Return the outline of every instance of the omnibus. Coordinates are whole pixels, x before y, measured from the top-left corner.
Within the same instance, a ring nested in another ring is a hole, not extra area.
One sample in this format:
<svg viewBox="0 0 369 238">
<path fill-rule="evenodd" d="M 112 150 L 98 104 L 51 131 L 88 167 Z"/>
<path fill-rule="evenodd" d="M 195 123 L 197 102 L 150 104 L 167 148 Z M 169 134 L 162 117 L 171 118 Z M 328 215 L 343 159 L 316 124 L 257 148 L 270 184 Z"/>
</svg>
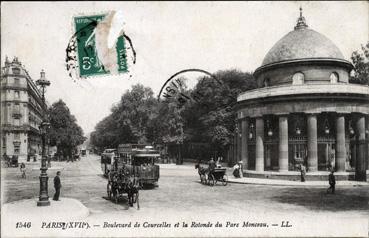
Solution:
<svg viewBox="0 0 369 238">
<path fill-rule="evenodd" d="M 160 153 L 151 146 L 144 145 L 138 144 L 122 144 L 118 146 L 117 155 L 116 159 L 114 163 L 115 169 L 125 166 L 129 171 L 139 178 L 140 184 L 141 186 L 150 185 L 158 186 L 158 182 L 160 175 L 160 167 L 156 163 L 160 157 Z"/>
<path fill-rule="evenodd" d="M 108 176 L 109 173 L 111 169 L 112 164 L 114 161 L 114 157 L 116 157 L 116 149 L 105 149 L 103 153 L 101 155 L 101 168 L 104 175 L 104 176 Z"/>
</svg>

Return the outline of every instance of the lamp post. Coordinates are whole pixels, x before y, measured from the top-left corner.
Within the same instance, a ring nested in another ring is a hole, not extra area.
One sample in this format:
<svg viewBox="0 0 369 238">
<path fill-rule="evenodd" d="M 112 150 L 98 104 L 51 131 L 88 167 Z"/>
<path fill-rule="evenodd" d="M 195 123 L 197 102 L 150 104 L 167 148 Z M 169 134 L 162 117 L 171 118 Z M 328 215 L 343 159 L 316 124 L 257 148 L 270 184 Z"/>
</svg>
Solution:
<svg viewBox="0 0 369 238">
<path fill-rule="evenodd" d="M 327 117 L 325 120 L 324 126 L 325 124 L 324 129 L 324 131 L 326 135 L 329 135 L 330 131 L 330 128 L 329 123 Z"/>
<path fill-rule="evenodd" d="M 268 132 L 267 133 L 269 137 L 272 137 L 273 135 L 273 131 L 271 125 L 270 127 L 270 122 L 271 121 L 267 120 L 267 126 Z"/>
<path fill-rule="evenodd" d="M 250 130 L 249 134 L 249 138 L 250 140 L 253 139 L 253 134 L 254 126 L 252 122 L 251 121 L 249 128 L 249 132 Z"/>
<path fill-rule="evenodd" d="M 37 202 L 37 206 L 49 206 L 50 204 L 48 193 L 48 176 L 46 172 L 47 171 L 46 160 L 47 160 L 46 153 L 46 136 L 47 130 L 50 126 L 50 124 L 47 120 L 46 115 L 43 115 L 43 120 L 40 126 L 40 129 L 42 141 L 42 152 L 41 167 L 40 169 L 41 171 L 39 179 L 40 179 L 40 186 L 39 201 Z M 45 88 L 50 85 L 50 81 L 48 81 L 45 77 L 45 73 L 42 69 L 41 73 L 41 77 L 40 79 L 36 81 L 36 83 L 42 90 L 42 102 L 45 106 Z"/>
</svg>

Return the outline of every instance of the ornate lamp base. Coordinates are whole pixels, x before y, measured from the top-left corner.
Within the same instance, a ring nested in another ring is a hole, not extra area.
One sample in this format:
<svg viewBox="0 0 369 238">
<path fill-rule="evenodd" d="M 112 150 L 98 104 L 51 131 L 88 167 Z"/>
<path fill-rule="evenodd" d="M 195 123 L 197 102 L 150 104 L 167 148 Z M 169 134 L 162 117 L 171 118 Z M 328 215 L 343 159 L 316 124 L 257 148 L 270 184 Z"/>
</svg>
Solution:
<svg viewBox="0 0 369 238">
<path fill-rule="evenodd" d="M 40 190 L 39 201 L 37 202 L 37 206 L 49 206 L 50 204 L 48 193 L 48 177 L 46 172 L 47 168 L 43 166 L 41 169 L 41 174 L 39 178 L 40 180 Z"/>
<path fill-rule="evenodd" d="M 50 201 L 48 200 L 44 200 L 46 201 L 37 201 L 37 206 L 49 206 L 50 205 Z"/>
</svg>

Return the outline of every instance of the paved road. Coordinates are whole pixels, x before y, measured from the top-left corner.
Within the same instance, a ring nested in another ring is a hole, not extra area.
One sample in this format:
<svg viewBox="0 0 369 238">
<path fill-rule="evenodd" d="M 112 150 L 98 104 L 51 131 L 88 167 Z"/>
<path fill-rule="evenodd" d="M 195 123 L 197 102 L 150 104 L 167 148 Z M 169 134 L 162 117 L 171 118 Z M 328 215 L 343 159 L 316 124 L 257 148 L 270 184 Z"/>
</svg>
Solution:
<svg viewBox="0 0 369 238">
<path fill-rule="evenodd" d="M 369 190 L 364 187 L 350 187 L 337 191 L 336 195 L 325 195 L 325 187 L 308 188 L 255 185 L 229 184 L 225 187 L 220 185 L 210 187 L 200 184 L 197 172 L 191 165 L 178 166 L 174 165 L 161 165 L 161 177 L 159 181 L 159 187 L 151 190 L 144 190 L 140 191 L 141 206 L 145 208 L 155 208 L 159 205 L 165 205 L 168 209 L 185 210 L 201 208 L 203 212 L 223 211 L 227 213 L 230 208 L 236 209 L 260 211 L 260 209 L 276 212 L 282 211 L 286 212 L 311 212 L 318 211 L 337 212 L 341 211 L 359 214 L 369 214 Z M 128 208 L 125 203 L 118 205 L 106 200 L 106 179 L 102 176 L 98 156 L 90 155 L 80 161 L 72 163 L 60 162 L 53 162 L 53 167 L 63 167 L 62 174 L 62 196 L 77 198 L 93 212 L 117 211 Z M 38 197 L 39 185 L 37 163 L 27 165 L 28 178 L 25 180 L 21 179 L 19 169 L 15 168 L 8 168 L 2 169 L 2 177 L 4 202 L 9 202 L 26 198 Z M 52 196 L 54 191 L 52 181 L 56 170 L 48 170 L 49 178 L 49 195 Z"/>
<path fill-rule="evenodd" d="M 116 217 L 122 218 L 127 217 L 136 217 L 143 214 L 149 217 L 163 214 L 168 217 L 175 216 L 195 216 L 199 218 L 216 218 L 229 216 L 238 217 L 268 217 L 272 215 L 278 217 L 302 217 L 328 219 L 333 217 L 340 218 L 348 218 L 369 217 L 369 192 L 367 187 L 346 187 L 338 190 L 334 196 L 325 194 L 326 187 L 298 187 L 234 184 L 228 184 L 227 186 L 217 185 L 213 187 L 206 186 L 199 183 L 199 177 L 193 165 L 161 165 L 159 187 L 154 189 L 140 191 L 140 203 L 141 207 L 139 211 L 128 207 L 126 202 L 116 204 L 106 199 L 106 186 L 107 180 L 102 175 L 98 156 L 89 155 L 80 161 L 72 163 L 60 162 L 53 162 L 53 167 L 63 167 L 62 174 L 62 189 L 61 196 L 75 198 L 79 200 L 91 210 L 91 218 Z M 19 169 L 13 168 L 2 169 L 2 201 L 9 202 L 38 196 L 39 186 L 37 163 L 27 165 L 28 178 L 25 180 L 21 179 Z M 53 169 L 48 172 L 50 177 L 49 186 L 49 196 L 53 195 L 52 179 L 57 170 Z"/>
</svg>

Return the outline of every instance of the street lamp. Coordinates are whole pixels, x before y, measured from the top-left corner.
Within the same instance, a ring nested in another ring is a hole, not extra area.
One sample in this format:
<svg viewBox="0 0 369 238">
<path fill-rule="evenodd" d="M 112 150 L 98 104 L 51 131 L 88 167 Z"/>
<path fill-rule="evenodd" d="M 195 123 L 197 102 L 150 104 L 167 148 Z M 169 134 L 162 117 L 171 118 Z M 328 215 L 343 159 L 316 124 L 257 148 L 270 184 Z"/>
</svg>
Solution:
<svg viewBox="0 0 369 238">
<path fill-rule="evenodd" d="M 330 129 L 328 120 L 326 117 L 325 121 L 324 125 L 325 123 L 325 126 L 324 131 L 327 136 L 330 132 Z"/>
<path fill-rule="evenodd" d="M 273 136 L 273 131 L 270 125 L 270 121 L 268 120 L 267 119 L 267 124 L 268 132 L 267 133 L 269 137 Z"/>
<path fill-rule="evenodd" d="M 44 116 L 40 126 L 40 130 L 42 141 L 42 152 L 41 167 L 40 169 L 41 171 L 39 179 L 40 179 L 40 186 L 39 201 L 37 202 L 37 206 L 49 206 L 50 204 L 48 193 L 48 176 L 46 172 L 47 171 L 46 160 L 46 150 L 45 146 L 47 129 L 50 127 L 50 123 L 47 120 L 45 115 Z M 42 101 L 44 105 L 42 106 L 45 106 L 45 88 L 50 85 L 50 81 L 49 81 L 45 78 L 45 74 L 44 70 L 42 70 L 40 79 L 36 81 L 36 83 L 42 90 Z M 46 110 L 45 114 L 47 113 L 47 111 Z"/>
<path fill-rule="evenodd" d="M 249 139 L 252 139 L 253 137 L 253 131 L 254 127 L 253 123 L 251 123 L 249 129 L 250 130 L 249 135 Z"/>
<path fill-rule="evenodd" d="M 301 134 L 301 129 L 300 129 L 298 121 L 296 121 L 296 125 L 295 128 L 296 126 L 295 131 L 298 136 L 299 135 Z"/>
<path fill-rule="evenodd" d="M 349 131 L 352 136 L 353 134 L 354 136 L 355 132 L 352 126 L 352 122 L 350 119 L 349 124 Z"/>
</svg>

